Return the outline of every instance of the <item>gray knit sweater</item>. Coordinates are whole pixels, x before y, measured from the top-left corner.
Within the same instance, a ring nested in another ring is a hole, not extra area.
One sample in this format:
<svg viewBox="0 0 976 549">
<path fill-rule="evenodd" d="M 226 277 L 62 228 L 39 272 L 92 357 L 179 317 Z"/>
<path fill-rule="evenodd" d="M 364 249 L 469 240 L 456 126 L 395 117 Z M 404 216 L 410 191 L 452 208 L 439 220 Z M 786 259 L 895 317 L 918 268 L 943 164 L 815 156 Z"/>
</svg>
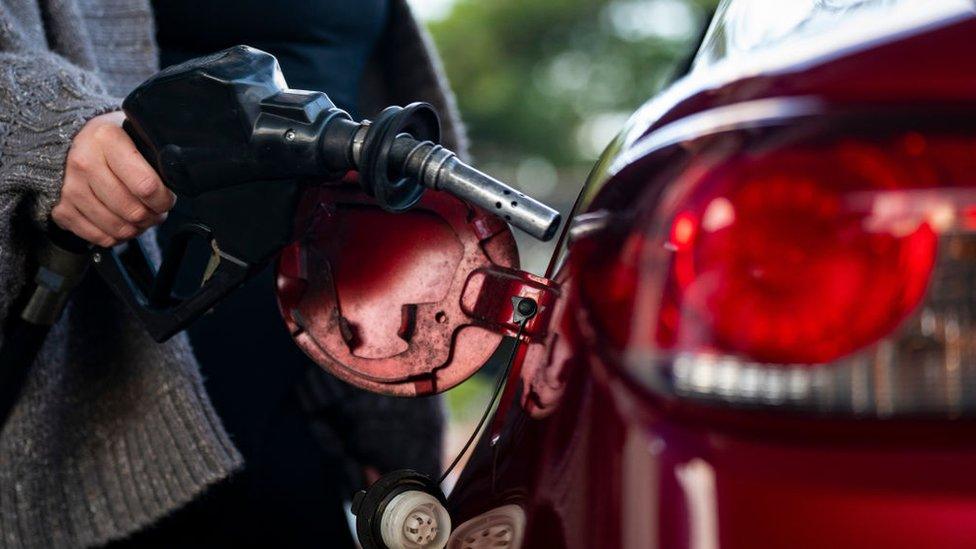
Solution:
<svg viewBox="0 0 976 549">
<path fill-rule="evenodd" d="M 242 465 L 240 455 L 226 435 L 205 394 L 195 360 L 183 335 L 156 345 L 97 280 L 89 279 L 77 292 L 64 317 L 53 330 L 32 371 L 26 390 L 0 437 L 0 547 L 70 547 L 95 545 L 123 537 L 178 508 Z M 121 96 L 156 70 L 152 15 L 147 0 L 0 0 L 0 320 L 6 318 L 11 301 L 25 283 L 24 260 L 60 192 L 65 156 L 73 135 L 93 116 L 118 108 Z M 390 31 L 385 34 L 369 73 L 362 103 L 367 114 L 382 105 L 427 99 L 448 115 L 445 126 L 446 144 L 463 152 L 464 145 L 450 95 L 442 88 L 438 63 L 403 0 L 393 0 Z"/>
</svg>

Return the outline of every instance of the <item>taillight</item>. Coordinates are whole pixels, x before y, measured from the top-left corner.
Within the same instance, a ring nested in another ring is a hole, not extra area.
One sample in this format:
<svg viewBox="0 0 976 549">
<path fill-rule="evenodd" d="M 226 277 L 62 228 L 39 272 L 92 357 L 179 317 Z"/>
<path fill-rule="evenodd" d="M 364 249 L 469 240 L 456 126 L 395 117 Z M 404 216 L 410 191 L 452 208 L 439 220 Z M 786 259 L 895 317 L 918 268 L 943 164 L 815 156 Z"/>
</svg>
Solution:
<svg viewBox="0 0 976 549">
<path fill-rule="evenodd" d="M 885 153 L 876 147 L 860 143 L 842 143 L 835 146 L 800 148 L 769 154 L 740 154 L 711 170 L 689 174 L 688 192 L 674 203 L 668 238 L 662 244 L 670 258 L 657 336 L 661 348 L 732 353 L 769 363 L 824 363 L 846 355 L 878 340 L 900 324 L 920 303 L 932 270 L 937 243 L 933 217 L 940 212 L 913 207 L 906 191 L 926 184 L 926 175 L 913 165 L 914 158 Z M 908 208 L 884 209 L 905 201 Z"/>
<path fill-rule="evenodd" d="M 717 146 L 699 152 L 656 198 L 653 212 L 627 239 L 612 262 L 589 265 L 580 285 L 595 328 L 603 333 L 630 370 L 675 394 L 746 403 L 790 403 L 815 409 L 899 413 L 961 410 L 976 384 L 976 254 L 976 138 L 914 131 L 890 133 L 883 137 L 832 137 L 780 146 Z"/>
</svg>

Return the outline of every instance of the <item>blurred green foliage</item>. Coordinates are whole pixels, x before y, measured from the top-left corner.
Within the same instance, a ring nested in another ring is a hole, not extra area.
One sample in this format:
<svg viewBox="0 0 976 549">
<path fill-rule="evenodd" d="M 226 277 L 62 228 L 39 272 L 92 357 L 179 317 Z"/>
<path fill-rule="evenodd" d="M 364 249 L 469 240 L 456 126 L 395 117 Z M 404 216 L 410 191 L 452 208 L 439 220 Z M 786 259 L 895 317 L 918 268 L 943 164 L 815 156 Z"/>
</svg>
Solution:
<svg viewBox="0 0 976 549">
<path fill-rule="evenodd" d="M 428 24 L 441 52 L 479 159 L 511 164 L 522 158 L 539 157 L 558 167 L 580 166 L 591 162 L 602 143 L 608 140 L 629 114 L 667 82 L 675 67 L 690 53 L 706 17 L 718 0 L 458 0 L 445 18 Z"/>
</svg>

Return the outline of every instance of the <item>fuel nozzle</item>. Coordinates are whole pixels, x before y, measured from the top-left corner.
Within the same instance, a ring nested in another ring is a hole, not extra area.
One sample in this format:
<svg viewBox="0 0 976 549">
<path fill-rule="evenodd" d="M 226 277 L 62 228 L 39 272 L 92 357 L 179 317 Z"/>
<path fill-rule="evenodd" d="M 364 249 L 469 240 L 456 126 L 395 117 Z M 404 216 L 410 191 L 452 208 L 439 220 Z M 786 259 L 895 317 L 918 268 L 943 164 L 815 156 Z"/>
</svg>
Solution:
<svg viewBox="0 0 976 549">
<path fill-rule="evenodd" d="M 190 218 L 175 231 L 158 271 L 135 241 L 123 250 L 100 250 L 96 268 L 116 294 L 128 304 L 158 342 L 172 336 L 252 276 L 301 235 L 304 226 L 300 210 L 310 182 L 336 180 L 351 170 L 358 170 L 360 183 L 382 209 L 397 212 L 415 205 L 427 188 L 438 189 L 492 212 L 539 239 L 551 239 L 561 220 L 555 211 L 463 163 L 441 144 L 439 119 L 432 106 L 422 103 L 387 108 L 371 121 L 355 121 L 321 92 L 289 89 L 275 57 L 265 52 L 241 45 L 166 68 L 136 87 L 122 102 L 126 120 L 123 127 L 169 189 L 174 192 Z M 209 240 L 217 258 L 200 288 L 188 297 L 175 293 L 174 284 L 191 239 Z"/>
<path fill-rule="evenodd" d="M 158 169 L 164 182 L 182 201 L 259 181 L 276 182 L 268 194 L 283 195 L 291 192 L 293 181 L 327 179 L 353 169 L 359 171 L 362 187 L 387 211 L 402 211 L 414 205 L 427 188 L 443 191 L 493 213 L 542 241 L 552 238 L 561 222 L 558 212 L 470 166 L 441 144 L 440 121 L 434 108 L 426 103 L 387 107 L 371 121 L 355 121 L 321 92 L 289 89 L 274 56 L 247 46 L 239 46 L 165 69 L 136 88 L 122 104 L 127 117 L 126 128 L 145 157 Z M 225 201 L 241 204 L 234 191 L 226 191 Z M 214 210 L 210 203 L 200 211 Z M 294 224 L 272 223 L 286 228 Z"/>
<path fill-rule="evenodd" d="M 347 143 L 347 158 L 359 170 L 361 183 L 366 191 L 375 197 L 381 206 L 391 211 L 401 211 L 413 206 L 427 188 L 448 193 L 497 215 L 535 238 L 546 241 L 554 236 L 562 220 L 559 212 L 460 160 L 455 153 L 439 144 L 440 124 L 434 108 L 425 103 L 414 103 L 405 107 L 388 107 L 375 120 L 356 123 L 343 119 L 335 119 L 336 127 L 332 138 L 323 140 L 324 146 L 341 148 Z"/>
</svg>

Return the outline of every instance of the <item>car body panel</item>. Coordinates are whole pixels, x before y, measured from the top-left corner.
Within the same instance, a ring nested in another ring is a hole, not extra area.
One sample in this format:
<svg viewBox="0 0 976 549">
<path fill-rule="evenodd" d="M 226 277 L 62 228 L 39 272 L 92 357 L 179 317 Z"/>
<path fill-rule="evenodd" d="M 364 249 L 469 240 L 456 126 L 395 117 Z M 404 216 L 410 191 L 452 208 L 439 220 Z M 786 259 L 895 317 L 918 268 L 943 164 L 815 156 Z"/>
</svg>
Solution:
<svg viewBox="0 0 976 549">
<path fill-rule="evenodd" d="M 712 133 L 777 125 L 786 127 L 836 112 L 907 112 L 936 117 L 952 112 L 976 113 L 976 65 L 970 52 L 976 24 L 972 3 L 951 1 L 905 7 L 907 2 L 838 2 L 866 10 L 837 18 L 802 36 L 755 42 L 753 47 L 716 54 L 716 36 L 734 43 L 736 4 L 775 9 L 773 3 L 743 1 L 724 3 L 692 71 L 639 110 L 597 165 L 579 199 L 548 276 L 560 284 L 562 297 L 546 342 L 529 342 L 525 362 L 510 373 L 508 399 L 501 400 L 493 426 L 481 439 L 450 496 L 449 506 L 457 524 L 497 507 L 514 503 L 526 510 L 528 527 L 523 547 L 872 547 L 964 547 L 976 545 L 976 482 L 969 473 L 976 460 L 976 427 L 971 420 L 941 421 L 851 420 L 712 408 L 648 392 L 637 374 L 615 365 L 599 335 L 587 320 L 587 304 L 580 298 L 576 274 L 589 268 L 587 244 L 597 234 L 596 253 L 612 254 L 640 217 L 634 213 L 654 201 L 655 183 L 680 156 L 694 155 L 696 139 Z"/>
</svg>

